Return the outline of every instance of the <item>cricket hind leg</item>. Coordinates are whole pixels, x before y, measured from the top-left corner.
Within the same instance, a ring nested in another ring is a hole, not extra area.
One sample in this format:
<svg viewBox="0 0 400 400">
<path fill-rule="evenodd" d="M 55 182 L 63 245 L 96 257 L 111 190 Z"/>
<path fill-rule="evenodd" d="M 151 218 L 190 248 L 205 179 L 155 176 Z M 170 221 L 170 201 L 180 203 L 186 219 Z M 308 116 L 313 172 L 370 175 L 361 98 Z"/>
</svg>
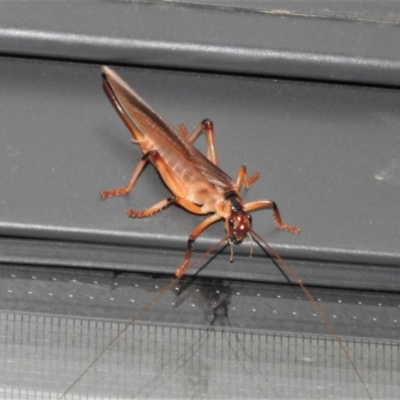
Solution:
<svg viewBox="0 0 400 400">
<path fill-rule="evenodd" d="M 206 133 L 207 149 L 207 157 L 213 164 L 218 165 L 218 158 L 216 153 L 215 144 L 215 137 L 213 123 L 210 119 L 204 119 L 195 129 L 189 136 L 186 128 L 184 124 L 179 125 L 179 130 L 183 137 L 191 143 L 195 141 L 201 133 Z"/>
<path fill-rule="evenodd" d="M 139 210 L 127 209 L 128 216 L 134 218 L 143 218 L 151 216 L 169 206 L 172 204 L 176 204 L 195 214 L 204 214 L 202 207 L 190 202 L 183 197 L 187 191 L 182 185 L 182 184 L 175 176 L 171 168 L 161 156 L 158 151 L 154 150 L 145 154 L 142 158 L 142 162 L 150 161 L 161 175 L 166 185 L 170 188 L 172 192 L 178 194 L 177 196 L 172 196 L 162 200 L 150 207 L 143 210 Z M 143 168 L 144 165 L 139 164 L 135 169 L 135 170 L 129 183 L 126 187 L 114 190 L 119 192 L 116 194 L 125 194 L 131 190 L 136 180 Z"/>
<path fill-rule="evenodd" d="M 131 192 L 138 178 L 143 170 L 147 165 L 148 161 L 154 161 L 155 158 L 159 159 L 160 157 L 157 151 L 150 151 L 143 155 L 141 159 L 135 168 L 129 181 L 127 185 L 123 187 L 113 189 L 99 192 L 103 198 L 107 198 L 116 196 L 125 195 Z M 128 215 L 131 217 L 146 217 L 151 215 L 159 211 L 173 203 L 177 201 L 175 197 L 170 197 L 163 200 L 143 211 L 128 210 Z"/>
<path fill-rule="evenodd" d="M 161 211 L 166 208 L 172 204 L 179 205 L 189 211 L 196 214 L 204 214 L 201 207 L 186 200 L 186 199 L 173 196 L 168 198 L 167 198 L 144 210 L 139 211 L 139 210 L 128 209 L 127 213 L 129 217 L 134 218 L 142 218 L 149 217 Z"/>
<path fill-rule="evenodd" d="M 131 192 L 133 188 L 135 183 L 143 170 L 146 166 L 149 160 L 150 155 L 151 151 L 142 156 L 142 158 L 139 162 L 135 168 L 127 185 L 126 186 L 103 191 L 100 192 L 101 197 L 106 198 L 123 195 L 125 195 Z"/>
<path fill-rule="evenodd" d="M 283 222 L 277 205 L 274 201 L 267 199 L 269 200 L 262 200 L 248 203 L 244 205 L 245 211 L 250 212 L 261 209 L 271 209 L 273 214 L 273 218 L 275 223 L 277 227 L 283 230 L 296 234 L 300 232 L 300 229 L 294 226 L 285 224 Z"/>
</svg>

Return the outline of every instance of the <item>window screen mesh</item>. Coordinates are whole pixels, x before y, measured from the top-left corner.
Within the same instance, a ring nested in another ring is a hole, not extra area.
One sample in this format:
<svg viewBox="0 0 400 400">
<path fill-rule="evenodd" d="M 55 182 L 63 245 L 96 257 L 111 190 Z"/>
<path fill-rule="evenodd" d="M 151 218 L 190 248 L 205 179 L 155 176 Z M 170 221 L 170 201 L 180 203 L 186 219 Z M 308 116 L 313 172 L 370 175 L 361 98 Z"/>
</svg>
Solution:
<svg viewBox="0 0 400 400">
<path fill-rule="evenodd" d="M 66 395 L 66 399 L 169 399 L 192 398 L 235 399 L 289 398 L 298 399 L 340 399 L 366 398 L 366 393 L 336 341 L 328 336 L 320 336 L 239 330 L 229 327 L 194 328 L 174 325 L 137 323 L 130 327 Z M 0 395 L 5 399 L 57 399 L 126 324 L 122 322 L 104 321 L 97 319 L 74 318 L 23 313 L 0 312 L 0 354 L 2 354 Z M 345 338 L 344 342 L 374 398 L 381 399 L 400 399 L 400 342 L 367 340 Z"/>
</svg>

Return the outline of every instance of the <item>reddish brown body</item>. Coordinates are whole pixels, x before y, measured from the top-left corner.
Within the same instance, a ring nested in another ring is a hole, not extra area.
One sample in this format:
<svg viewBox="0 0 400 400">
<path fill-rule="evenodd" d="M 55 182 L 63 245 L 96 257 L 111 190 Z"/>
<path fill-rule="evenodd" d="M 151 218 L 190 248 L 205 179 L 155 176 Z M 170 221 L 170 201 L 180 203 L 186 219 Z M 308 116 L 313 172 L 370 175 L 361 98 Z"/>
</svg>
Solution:
<svg viewBox="0 0 400 400">
<path fill-rule="evenodd" d="M 251 227 L 251 211 L 263 208 L 271 209 L 275 223 L 279 228 L 298 234 L 299 229 L 290 225 L 283 224 L 276 203 L 268 199 L 243 204 L 239 191 L 243 186 L 250 187 L 259 177 L 258 172 L 248 178 L 245 166 L 239 168 L 237 182 L 233 180 L 219 168 L 214 143 L 213 123 L 206 119 L 199 124 L 192 134 L 188 135 L 186 129 L 182 124 L 177 131 L 164 120 L 148 105 L 113 71 L 107 67 L 103 67 L 103 87 L 112 104 L 131 132 L 134 142 L 138 143 L 144 155 L 135 168 L 128 184 L 123 187 L 101 192 L 101 196 L 105 198 L 130 193 L 141 172 L 148 162 L 152 163 L 173 195 L 142 211 L 128 209 L 129 217 L 147 217 L 172 204 L 177 204 L 191 212 L 198 214 L 211 214 L 196 227 L 189 236 L 185 259 L 175 272 L 177 278 L 161 291 L 131 319 L 130 323 L 126 325 L 63 393 L 59 399 L 63 398 L 123 333 L 161 297 L 165 292 L 173 287 L 178 279 L 184 274 L 191 256 L 192 244 L 201 232 L 211 224 L 221 219 L 225 220 L 226 239 L 232 244 L 239 244 L 250 232 L 264 244 L 301 288 L 310 301 L 315 310 L 326 324 L 329 331 L 336 339 L 363 386 L 367 397 L 373 399 L 362 377 L 358 371 L 346 347 L 338 335 L 330 320 L 293 270 Z M 204 155 L 192 144 L 201 133 L 205 133 L 207 138 L 207 156 Z"/>
<path fill-rule="evenodd" d="M 272 209 L 274 221 L 278 227 L 293 233 L 298 233 L 299 229 L 290 225 L 283 224 L 276 203 L 269 199 L 243 204 L 239 191 L 243 186 L 250 187 L 259 177 L 258 172 L 248 177 L 245 166 L 239 168 L 238 177 L 236 183 L 219 168 L 215 149 L 213 123 L 207 119 L 202 121 L 190 136 L 183 125 L 176 130 L 139 97 L 134 90 L 113 71 L 107 67 L 103 67 L 103 87 L 109 99 L 133 136 L 133 141 L 139 145 L 144 155 L 136 167 L 128 184 L 123 187 L 101 192 L 101 196 L 105 198 L 130 193 L 141 172 L 148 162 L 153 164 L 174 196 L 165 199 L 142 211 L 128 209 L 129 217 L 147 217 L 174 203 L 196 214 L 211 214 L 192 231 L 189 237 L 185 259 L 174 275 L 179 276 L 184 274 L 191 256 L 192 244 L 201 232 L 211 224 L 221 219 L 225 219 L 225 229 L 227 233 L 227 239 L 231 245 L 241 243 L 251 229 L 251 219 L 250 212 L 262 208 Z M 205 133 L 207 138 L 207 158 L 192 144 L 201 133 Z"/>
</svg>

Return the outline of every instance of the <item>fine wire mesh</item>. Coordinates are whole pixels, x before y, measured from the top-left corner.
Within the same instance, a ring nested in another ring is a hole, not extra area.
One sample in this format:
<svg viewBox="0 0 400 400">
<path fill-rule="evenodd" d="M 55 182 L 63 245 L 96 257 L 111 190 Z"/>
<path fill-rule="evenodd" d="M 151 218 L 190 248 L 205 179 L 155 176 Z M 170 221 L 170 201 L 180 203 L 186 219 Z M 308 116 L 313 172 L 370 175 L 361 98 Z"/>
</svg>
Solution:
<svg viewBox="0 0 400 400">
<path fill-rule="evenodd" d="M 365 391 L 335 340 L 328 336 L 254 331 L 224 327 L 199 328 L 162 324 L 136 323 L 115 343 L 73 389 L 66 394 L 66 399 L 175 399 L 179 398 L 246 399 L 274 398 L 289 399 L 331 399 L 366 398 Z M 2 356 L 0 394 L 2 399 L 55 400 L 86 368 L 117 333 L 126 326 L 123 322 L 84 318 L 76 318 L 4 311 L 0 313 L 0 352 Z M 400 399 L 400 345 L 398 341 L 344 338 L 345 344 L 374 399 Z"/>
</svg>

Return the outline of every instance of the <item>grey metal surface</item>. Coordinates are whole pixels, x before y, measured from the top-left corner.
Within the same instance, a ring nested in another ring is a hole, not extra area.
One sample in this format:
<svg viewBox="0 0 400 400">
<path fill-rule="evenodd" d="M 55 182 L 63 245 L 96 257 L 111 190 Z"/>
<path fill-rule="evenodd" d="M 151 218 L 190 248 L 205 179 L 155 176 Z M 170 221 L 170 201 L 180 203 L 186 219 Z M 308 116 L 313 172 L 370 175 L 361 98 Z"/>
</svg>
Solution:
<svg viewBox="0 0 400 400">
<path fill-rule="evenodd" d="M 249 172 L 259 171 L 262 178 L 244 195 L 246 200 L 272 198 L 278 202 L 284 221 L 302 228 L 300 236 L 278 231 L 267 211 L 254 213 L 255 229 L 286 257 L 302 261 L 326 262 L 337 264 L 341 275 L 340 263 L 351 264 L 359 272 L 359 265 L 367 265 L 375 276 L 367 275 L 367 280 L 380 286 L 379 273 L 393 277 L 385 289 L 396 290 L 399 286 L 396 269 L 399 262 L 399 223 L 398 219 L 400 124 L 398 109 L 400 92 L 393 89 L 368 88 L 245 77 L 126 68 L 118 70 L 129 83 L 172 124 L 186 123 L 189 130 L 207 116 L 215 121 L 217 149 L 221 167 L 234 177 L 240 165 L 246 163 Z M 142 247 L 164 252 L 184 249 L 188 235 L 201 219 L 173 206 L 152 218 L 138 220 L 127 219 L 125 211 L 129 206 L 139 209 L 150 206 L 169 194 L 151 166 L 144 172 L 131 196 L 101 200 L 98 191 L 125 184 L 140 156 L 138 148 L 131 143 L 129 133 L 112 108 L 102 90 L 99 66 L 3 58 L 0 62 L 0 101 L 1 119 L 0 176 L 2 188 L 0 215 L 1 236 L 21 238 L 22 253 L 27 254 L 28 239 L 64 240 L 67 247 L 69 242 L 127 245 L 140 257 Z M 222 237 L 223 224 L 216 224 L 204 233 L 195 245 L 199 253 Z M 234 273 L 251 274 L 253 259 L 238 257 L 233 267 L 224 255 L 218 257 Z M 17 253 L 10 255 L 3 251 L 3 262 L 21 262 Z M 235 247 L 238 254 L 249 255 L 247 244 Z M 43 257 L 57 257 L 50 244 L 44 251 Z M 118 268 L 118 263 L 97 261 L 103 267 Z M 172 264 L 165 256 L 165 262 L 172 273 Z M 362 270 L 356 278 L 362 287 Z M 88 254 L 95 254 L 95 248 L 88 247 Z M 304 273 L 313 266 L 304 264 Z"/>
<path fill-rule="evenodd" d="M 368 83 L 386 85 L 400 85 L 400 53 L 399 8 L 397 3 L 376 1 L 351 4 L 355 2 L 324 2 L 317 5 L 312 2 L 302 2 L 301 6 L 288 2 L 282 4 L 271 2 L 266 3 L 261 8 L 245 1 L 227 2 L 228 8 L 201 4 L 189 4 L 161 1 L 97 2 L 1 1 L 0 6 L 0 53 L 5 54 L 112 63 L 119 63 L 200 70 L 205 70 L 309 79 Z"/>
<path fill-rule="evenodd" d="M 214 119 L 220 166 L 234 177 L 239 166 L 246 162 L 249 172 L 261 171 L 261 179 L 243 196 L 249 200 L 271 197 L 279 203 L 284 221 L 302 227 L 299 237 L 276 230 L 268 212 L 254 214 L 255 228 L 286 258 L 306 284 L 354 290 L 312 289 L 313 293 L 344 340 L 374 399 L 399 397 L 399 228 L 397 199 L 400 189 L 399 131 L 399 90 L 391 89 L 280 80 L 237 75 L 243 73 L 398 85 L 398 45 L 396 7 L 357 9 L 342 8 L 306 9 L 307 15 L 292 15 L 302 11 L 286 2 L 283 12 L 218 9 L 152 2 L 32 2 L 0 2 L 0 51 L 8 56 L 0 59 L 0 309 L 1 398 L 19 399 L 54 399 L 77 378 L 129 319 L 171 281 L 158 273 L 171 274 L 181 261 L 188 234 L 202 219 L 173 207 L 148 220 L 128 220 L 124 209 L 147 207 L 169 194 L 151 167 L 145 171 L 131 196 L 103 201 L 97 191 L 124 184 L 141 155 L 101 90 L 100 62 L 198 69 L 193 72 L 118 67 L 118 72 L 172 124 L 186 123 L 189 130 L 205 117 Z M 297 288 L 262 283 L 285 281 L 272 261 L 257 249 L 249 260 L 249 245 L 237 246 L 234 265 L 228 262 L 229 254 L 217 254 L 200 275 L 214 278 L 194 281 L 177 299 L 173 287 L 115 344 L 66 398 L 161 398 L 365 398 L 365 390 L 326 329 Z M 195 244 L 198 255 L 222 237 L 223 226 L 219 224 L 209 229 Z M 233 71 L 234 75 L 202 73 L 198 70 Z M 153 276 L 124 273 L 128 270 L 152 272 Z M 53 60 L 22 59 L 16 56 L 48 57 Z M 72 59 L 73 63 L 54 61 L 59 58 Z M 76 60 L 91 60 L 91 66 Z"/>
<path fill-rule="evenodd" d="M 347 19 L 355 21 L 363 21 L 390 22 L 399 23 L 399 5 L 397 1 L 389 0 L 375 0 L 363 1 L 341 0 L 304 0 L 300 1 L 296 0 L 165 0 L 166 2 L 227 7 L 246 8 L 252 10 L 259 10 L 280 13 L 286 12 L 291 15 L 299 14 L 304 16 L 315 17 L 327 17 L 341 19 Z"/>
<path fill-rule="evenodd" d="M 225 7 L 247 8 L 251 10 L 257 10 L 281 12 L 286 12 L 294 15 L 298 14 L 303 15 L 327 17 L 356 20 L 388 22 L 399 22 L 399 9 L 397 1 L 393 0 L 375 0 L 363 1 L 341 0 L 304 0 L 300 1 L 296 0 L 165 0 L 166 2 L 175 3 L 192 4 Z"/>
<path fill-rule="evenodd" d="M 154 247 L 141 247 L 122 245 L 82 242 L 12 238 L 1 237 L 0 243 L 1 262 L 19 264 L 50 265 L 54 267 L 70 267 L 108 269 L 119 271 L 133 270 L 146 272 L 171 274 L 182 261 L 183 249 L 176 250 L 165 248 L 156 251 Z M 306 285 L 389 291 L 398 291 L 398 283 L 396 277 L 396 266 L 374 265 L 359 264 L 350 262 L 316 261 L 296 259 L 290 259 L 290 265 Z M 261 282 L 267 282 L 288 283 L 286 279 L 273 260 L 264 256 L 249 258 L 248 254 L 236 254 L 234 264 L 228 263 L 228 254 L 218 251 L 211 257 L 201 261 L 187 273 L 192 274 L 202 267 L 201 276 L 217 278 L 221 277 L 244 280 L 253 280 Z"/>
<path fill-rule="evenodd" d="M 180 291 L 178 299 L 174 285 L 114 343 L 67 394 L 66 399 L 110 398 L 115 399 L 152 398 L 236 398 L 333 399 L 366 398 L 366 393 L 336 341 L 332 339 L 308 302 L 296 287 L 215 280 L 196 279 Z M 3 399 L 57 399 L 121 330 L 125 329 L 127 321 L 159 292 L 171 279 L 128 273 L 116 276 L 109 272 L 18 266 L 3 267 L 0 271 L 0 349 L 3 361 L 0 366 L 0 393 Z M 399 305 L 399 295 L 378 294 L 335 290 L 316 290 L 315 295 L 333 322 L 374 399 L 397 399 L 400 393 L 400 348 L 398 338 L 399 319 L 394 317 Z"/>
</svg>

